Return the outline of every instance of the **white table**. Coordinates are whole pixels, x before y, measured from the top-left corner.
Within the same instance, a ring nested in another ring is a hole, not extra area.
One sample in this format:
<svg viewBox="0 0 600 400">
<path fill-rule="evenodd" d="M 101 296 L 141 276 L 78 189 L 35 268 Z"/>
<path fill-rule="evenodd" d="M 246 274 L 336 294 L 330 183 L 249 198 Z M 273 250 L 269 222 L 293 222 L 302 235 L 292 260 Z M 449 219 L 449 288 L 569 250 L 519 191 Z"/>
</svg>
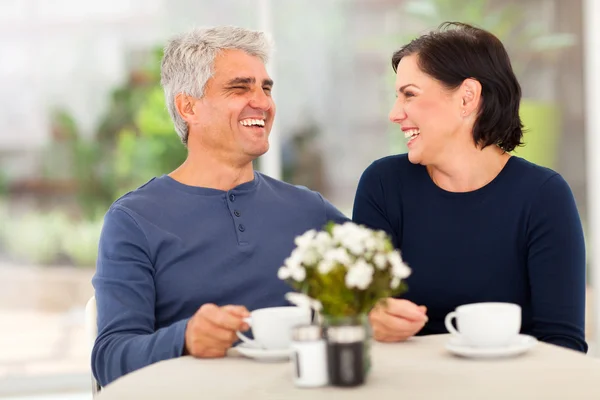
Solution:
<svg viewBox="0 0 600 400">
<path fill-rule="evenodd" d="M 555 346 L 539 343 L 526 354 L 511 359 L 477 360 L 455 357 L 443 348 L 450 335 L 436 335 L 415 338 L 403 343 L 387 344 L 373 343 L 372 352 L 373 367 L 366 384 L 358 388 L 346 389 L 330 387 L 306 389 L 296 388 L 293 384 L 291 363 L 263 363 L 241 357 L 233 349 L 227 358 L 205 360 L 184 357 L 158 363 L 124 376 L 106 387 L 96 399 L 102 400 L 133 399 L 317 399 L 333 400 L 337 398 L 377 400 L 382 399 L 475 399 L 479 400 L 552 399 L 568 400 L 581 399 L 600 399 L 600 360 Z"/>
</svg>

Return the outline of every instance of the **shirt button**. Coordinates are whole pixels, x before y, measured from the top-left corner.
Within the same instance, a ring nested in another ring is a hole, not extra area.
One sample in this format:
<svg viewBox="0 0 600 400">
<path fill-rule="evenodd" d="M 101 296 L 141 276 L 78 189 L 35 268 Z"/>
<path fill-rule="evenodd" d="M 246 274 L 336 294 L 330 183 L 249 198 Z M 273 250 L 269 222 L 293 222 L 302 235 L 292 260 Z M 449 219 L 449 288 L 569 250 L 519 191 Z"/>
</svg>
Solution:
<svg viewBox="0 0 600 400">
<path fill-rule="evenodd" d="M 230 201 L 233 202 L 235 201 L 235 196 L 234 194 L 230 194 L 229 197 Z"/>
<path fill-rule="evenodd" d="M 241 215 L 240 211 L 236 210 L 235 209 L 234 214 L 236 217 L 240 217 Z"/>
<path fill-rule="evenodd" d="M 244 225 L 240 224 L 238 227 L 238 228 L 240 232 L 244 232 L 245 230 L 245 229 Z"/>
</svg>

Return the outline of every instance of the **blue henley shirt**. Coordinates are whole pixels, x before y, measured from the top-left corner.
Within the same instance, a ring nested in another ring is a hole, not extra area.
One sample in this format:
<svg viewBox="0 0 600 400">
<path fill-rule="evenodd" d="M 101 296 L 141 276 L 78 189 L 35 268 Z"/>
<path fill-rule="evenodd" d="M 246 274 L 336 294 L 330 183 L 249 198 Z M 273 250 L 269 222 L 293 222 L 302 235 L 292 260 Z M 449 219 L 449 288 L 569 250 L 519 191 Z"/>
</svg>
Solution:
<svg viewBox="0 0 600 400">
<path fill-rule="evenodd" d="M 98 313 L 98 334 L 92 353 L 92 368 L 94 376 L 104 386 L 122 375 L 159 361 L 181 356 L 184 349 L 184 334 L 188 319 L 205 303 L 245 305 L 250 311 L 258 308 L 287 305 L 284 295 L 292 289 L 277 277 L 277 271 L 294 247 L 294 238 L 310 229 L 320 229 L 329 221 L 341 223 L 349 220 L 316 192 L 290 185 L 256 172 L 253 180 L 226 191 L 184 185 L 167 176 L 156 178 L 119 199 L 112 205 L 105 216 L 99 247 L 96 273 L 93 279 Z"/>
</svg>

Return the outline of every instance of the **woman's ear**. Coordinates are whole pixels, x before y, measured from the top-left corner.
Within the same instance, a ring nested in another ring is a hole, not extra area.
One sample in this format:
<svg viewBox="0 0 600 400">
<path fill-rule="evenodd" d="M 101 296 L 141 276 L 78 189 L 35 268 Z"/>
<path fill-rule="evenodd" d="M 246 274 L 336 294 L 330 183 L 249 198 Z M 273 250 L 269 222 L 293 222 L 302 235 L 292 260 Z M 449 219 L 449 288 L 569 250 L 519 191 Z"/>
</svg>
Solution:
<svg viewBox="0 0 600 400">
<path fill-rule="evenodd" d="M 480 82 L 473 78 L 469 78 L 464 80 L 459 90 L 460 90 L 462 101 L 461 112 L 461 116 L 466 117 L 472 114 L 477 112 L 479 108 L 481 100 L 481 86 Z"/>
</svg>

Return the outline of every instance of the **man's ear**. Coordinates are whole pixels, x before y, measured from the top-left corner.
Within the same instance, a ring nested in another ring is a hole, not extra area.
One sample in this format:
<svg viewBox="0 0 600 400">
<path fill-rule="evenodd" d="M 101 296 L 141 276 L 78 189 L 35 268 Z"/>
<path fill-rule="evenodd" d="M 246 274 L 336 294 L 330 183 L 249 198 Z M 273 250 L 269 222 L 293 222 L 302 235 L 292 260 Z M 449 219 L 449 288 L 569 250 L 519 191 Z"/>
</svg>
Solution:
<svg viewBox="0 0 600 400">
<path fill-rule="evenodd" d="M 459 90 L 462 98 L 461 115 L 465 117 L 477 112 L 479 108 L 481 100 L 481 86 L 480 82 L 473 78 L 469 78 L 464 80 Z"/>
<path fill-rule="evenodd" d="M 189 122 L 195 118 L 194 103 L 194 98 L 189 96 L 184 93 L 180 93 L 175 96 L 175 104 L 177 111 L 181 117 L 184 121 Z"/>
</svg>

